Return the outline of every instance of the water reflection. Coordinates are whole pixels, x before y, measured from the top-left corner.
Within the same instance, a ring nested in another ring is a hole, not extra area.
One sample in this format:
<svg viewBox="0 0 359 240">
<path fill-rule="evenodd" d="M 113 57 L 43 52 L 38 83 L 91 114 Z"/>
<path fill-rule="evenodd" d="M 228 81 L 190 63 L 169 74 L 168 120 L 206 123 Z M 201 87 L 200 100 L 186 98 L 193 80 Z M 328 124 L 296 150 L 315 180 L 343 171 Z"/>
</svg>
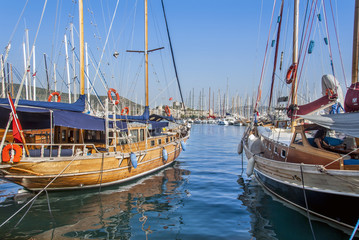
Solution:
<svg viewBox="0 0 359 240">
<path fill-rule="evenodd" d="M 246 206 L 251 218 L 251 228 L 250 232 L 255 239 L 268 239 L 272 240 L 279 239 L 289 239 L 294 240 L 313 239 L 313 233 L 311 232 L 309 223 L 305 213 L 277 199 L 265 191 L 259 183 L 254 179 L 245 179 L 239 175 L 238 183 L 244 191 L 237 198 Z M 313 231 L 316 239 L 349 239 L 349 232 L 344 232 L 340 229 L 331 227 L 326 223 L 319 219 L 312 218 Z"/>
<path fill-rule="evenodd" d="M 89 190 L 66 192 L 56 192 L 48 194 L 49 202 L 45 194 L 41 195 L 35 202 L 23 220 L 18 226 L 14 227 L 26 210 L 22 212 L 0 230 L 0 239 L 22 238 L 27 239 L 32 236 L 36 239 L 66 239 L 70 238 L 79 239 L 129 239 L 135 237 L 143 239 L 150 237 L 153 232 L 162 228 L 177 227 L 182 222 L 178 217 L 170 220 L 171 210 L 179 206 L 186 195 L 185 191 L 181 188 L 185 182 L 182 176 L 189 175 L 188 171 L 180 169 L 177 162 L 175 165 L 153 175 L 125 186 L 110 187 L 94 190 Z M 23 205 L 16 202 L 18 195 L 7 199 L 0 204 L 0 222 L 2 222 Z"/>
</svg>

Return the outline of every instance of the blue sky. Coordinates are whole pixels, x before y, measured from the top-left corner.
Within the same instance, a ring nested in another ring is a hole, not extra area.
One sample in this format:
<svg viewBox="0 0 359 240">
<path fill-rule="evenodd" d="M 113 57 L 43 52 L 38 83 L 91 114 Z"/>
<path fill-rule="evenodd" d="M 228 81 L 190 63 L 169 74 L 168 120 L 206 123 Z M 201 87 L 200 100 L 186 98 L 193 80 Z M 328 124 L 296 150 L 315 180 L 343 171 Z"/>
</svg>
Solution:
<svg viewBox="0 0 359 240">
<path fill-rule="evenodd" d="M 231 96 L 238 94 L 243 97 L 252 94 L 258 86 L 273 4 L 271 0 L 253 0 L 249 1 L 239 0 L 164 0 L 180 79 L 186 100 L 194 87 L 196 98 L 203 87 L 208 98 L 208 89 L 224 92 L 228 83 Z M 127 49 L 143 50 L 143 0 L 120 0 L 113 26 L 104 54 L 101 69 L 108 86 L 115 88 L 124 96 L 140 102 L 143 97 L 143 55 L 135 53 L 125 53 Z M 66 32 L 69 37 L 68 24 L 73 19 L 76 30 L 78 29 L 78 9 L 72 0 L 48 1 L 44 17 L 36 44 L 36 66 L 41 87 L 46 86 L 43 53 L 47 53 L 49 61 L 58 65 L 58 89 L 66 92 L 66 83 L 63 36 Z M 167 103 L 168 98 L 172 96 L 179 101 L 179 96 L 172 66 L 160 4 L 160 0 L 149 0 L 149 21 L 150 39 L 149 48 L 165 47 L 165 49 L 151 54 L 150 59 L 151 104 Z M 99 61 L 117 1 L 95 1 L 85 0 L 85 38 L 93 54 L 93 60 Z M 29 28 L 30 46 L 33 42 L 43 6 L 44 1 L 29 0 L 14 36 L 8 62 L 12 63 L 19 71 L 23 71 L 22 45 L 25 27 Z M 354 1 L 342 1 L 332 0 L 340 38 L 342 54 L 347 81 L 350 82 Z M 323 52 L 324 57 L 309 56 L 304 78 L 308 80 L 309 87 L 313 94 L 316 87 L 319 94 L 321 70 L 329 71 L 327 53 L 321 49 L 321 35 L 317 30 L 315 53 Z M 0 11 L 3 20 L 0 24 L 2 31 L 0 46 L 5 47 L 9 39 L 26 1 L 4 1 Z M 283 30 L 281 46 L 286 45 L 285 56 L 290 56 L 291 35 L 284 33 L 291 31 L 292 12 L 292 1 L 285 1 L 284 15 Z M 334 32 L 330 32 L 336 69 L 338 78 L 344 87 Z M 267 88 L 271 73 L 273 50 L 268 51 L 269 58 L 263 87 Z M 104 88 L 97 76 L 95 85 L 98 92 L 104 94 Z M 275 20 L 278 15 L 280 1 L 276 1 Z M 301 17 L 302 19 L 306 1 L 301 2 Z M 112 56 L 113 51 L 117 51 L 121 54 L 117 59 Z M 91 67 L 89 74 L 94 79 L 95 68 Z M 78 37 L 75 33 L 75 46 L 78 46 Z M 327 13 L 331 2 L 326 0 Z M 290 63 L 286 62 L 283 66 L 286 70 Z M 274 35 L 274 26 L 270 36 Z M 331 24 L 328 28 L 333 29 Z M 50 70 L 52 77 L 52 66 Z"/>
</svg>

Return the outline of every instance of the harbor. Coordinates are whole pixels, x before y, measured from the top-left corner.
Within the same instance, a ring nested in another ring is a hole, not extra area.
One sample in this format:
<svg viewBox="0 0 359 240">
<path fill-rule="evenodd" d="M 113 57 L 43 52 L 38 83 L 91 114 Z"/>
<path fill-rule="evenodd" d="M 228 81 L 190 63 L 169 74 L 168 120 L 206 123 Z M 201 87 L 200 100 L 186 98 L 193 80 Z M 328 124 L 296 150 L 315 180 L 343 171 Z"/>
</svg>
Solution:
<svg viewBox="0 0 359 240">
<path fill-rule="evenodd" d="M 273 240 L 300 239 L 359 239 L 359 144 L 359 0 L 340 2 L 335 0 L 249 1 L 228 0 L 228 2 L 147 0 L 85 1 L 35 1 L 23 0 L 16 3 L 6 2 L 0 12 L 8 21 L 2 27 L 0 67 L 0 239 L 269 239 Z"/>
<path fill-rule="evenodd" d="M 82 190 L 73 195 L 66 192 L 50 193 L 39 196 L 22 221 L 16 226 L 23 214 L 21 214 L 12 220 L 2 231 L 1 239 L 159 239 L 273 239 L 310 239 L 312 235 L 305 213 L 299 212 L 263 191 L 261 185 L 246 175 L 246 160 L 244 156 L 243 167 L 241 157 L 236 152 L 239 138 L 243 133 L 246 127 L 210 125 L 194 125 L 187 151 L 178 158 L 175 164 L 152 175 L 123 186 L 116 186 L 91 190 Z M 19 187 L 13 184 L 5 183 L 1 195 L 1 222 L 25 204 L 33 195 L 16 195 Z M 349 239 L 347 234 L 323 222 L 314 220 L 313 225 L 317 239 Z M 219 147 L 217 140 L 223 143 Z M 199 151 L 202 156 L 198 157 Z"/>
</svg>

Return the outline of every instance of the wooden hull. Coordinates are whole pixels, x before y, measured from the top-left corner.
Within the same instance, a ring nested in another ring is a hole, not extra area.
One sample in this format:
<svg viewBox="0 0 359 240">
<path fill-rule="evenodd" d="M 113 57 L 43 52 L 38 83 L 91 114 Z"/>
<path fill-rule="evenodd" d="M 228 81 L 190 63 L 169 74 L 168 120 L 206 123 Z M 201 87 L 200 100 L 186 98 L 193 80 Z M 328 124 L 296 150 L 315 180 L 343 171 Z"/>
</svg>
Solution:
<svg viewBox="0 0 359 240">
<path fill-rule="evenodd" d="M 32 191 L 39 191 L 46 187 L 52 180 L 54 180 L 47 188 L 47 190 L 62 190 L 97 187 L 121 183 L 135 179 L 159 170 L 173 163 L 180 153 L 182 149 L 180 141 L 175 141 L 162 146 L 158 146 L 141 151 L 135 152 L 138 164 L 136 169 L 132 166 L 129 153 L 116 152 L 94 154 L 84 157 L 62 157 L 50 159 L 46 158 L 38 160 L 24 160 L 6 169 L 2 169 L 1 173 L 3 178 L 20 185 Z M 166 149 L 168 156 L 167 162 L 163 159 L 162 149 Z M 180 140 L 187 140 L 188 136 Z"/>
<path fill-rule="evenodd" d="M 252 155 L 246 146 L 243 146 L 247 156 L 253 156 L 255 161 L 254 172 L 257 179 L 265 188 L 278 197 L 287 202 L 301 209 L 306 210 L 306 206 L 304 198 L 304 191 L 307 197 L 308 209 L 312 214 L 331 221 L 347 228 L 354 228 L 359 216 L 359 208 L 355 207 L 359 200 L 359 172 L 347 170 L 331 170 L 322 168 L 321 165 L 293 163 L 269 159 L 259 155 Z"/>
</svg>

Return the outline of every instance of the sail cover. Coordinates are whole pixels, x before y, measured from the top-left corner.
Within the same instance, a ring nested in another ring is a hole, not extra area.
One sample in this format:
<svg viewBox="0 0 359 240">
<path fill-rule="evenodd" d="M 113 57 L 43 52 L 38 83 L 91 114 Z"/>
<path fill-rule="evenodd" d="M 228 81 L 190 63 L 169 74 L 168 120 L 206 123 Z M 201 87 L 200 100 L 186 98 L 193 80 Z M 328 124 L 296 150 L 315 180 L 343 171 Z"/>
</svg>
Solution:
<svg viewBox="0 0 359 240">
<path fill-rule="evenodd" d="M 69 104 L 71 103 L 53 102 L 37 101 L 23 100 L 19 100 L 19 101 L 18 105 L 23 106 L 28 106 L 42 108 L 63 110 L 77 112 L 83 112 L 85 108 L 85 102 L 86 98 L 85 95 L 80 95 L 80 96 L 76 102 Z M 9 102 L 10 101 L 6 98 L 0 98 L 0 104 L 8 104 Z"/>
<path fill-rule="evenodd" d="M 48 109 L 28 107 L 17 107 L 17 114 L 22 125 L 24 130 L 37 129 L 47 129 L 51 127 L 51 114 L 52 118 L 53 126 L 61 126 L 79 129 L 94 130 L 101 131 L 105 131 L 105 119 L 78 112 L 67 111 L 53 110 L 52 112 Z M 10 113 L 10 107 L 5 105 L 0 105 L 0 128 L 5 128 L 8 122 Z M 116 126 L 122 130 L 127 129 L 127 124 L 124 122 L 117 122 Z M 110 125 L 113 123 L 110 121 Z"/>
<path fill-rule="evenodd" d="M 338 132 L 344 133 L 350 136 L 357 137 L 359 137 L 359 111 L 354 113 L 333 114 L 325 115 L 302 115 L 301 117 L 326 128 L 334 130 Z"/>
</svg>

